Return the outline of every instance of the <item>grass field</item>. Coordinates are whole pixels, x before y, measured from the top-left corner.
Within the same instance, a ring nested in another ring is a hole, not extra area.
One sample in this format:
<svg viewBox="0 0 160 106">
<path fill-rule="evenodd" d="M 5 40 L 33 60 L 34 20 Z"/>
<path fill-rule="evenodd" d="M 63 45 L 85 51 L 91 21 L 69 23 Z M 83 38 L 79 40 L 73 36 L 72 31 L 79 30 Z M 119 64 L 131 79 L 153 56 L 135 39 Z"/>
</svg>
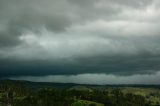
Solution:
<svg viewBox="0 0 160 106">
<path fill-rule="evenodd" d="M 72 106 L 105 106 L 103 104 L 90 101 L 84 100 L 78 100 L 71 105 Z"/>
</svg>

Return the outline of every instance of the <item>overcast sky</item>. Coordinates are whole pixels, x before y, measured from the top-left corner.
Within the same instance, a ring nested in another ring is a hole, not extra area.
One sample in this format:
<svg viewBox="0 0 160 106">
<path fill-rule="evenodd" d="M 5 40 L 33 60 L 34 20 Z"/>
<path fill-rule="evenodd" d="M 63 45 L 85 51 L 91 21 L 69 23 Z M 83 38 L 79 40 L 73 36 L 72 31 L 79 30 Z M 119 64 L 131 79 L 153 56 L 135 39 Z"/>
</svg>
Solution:
<svg viewBox="0 0 160 106">
<path fill-rule="evenodd" d="M 127 83 L 134 84 L 132 83 L 141 84 L 160 84 L 159 80 L 160 76 L 160 0 L 0 0 L 0 77 L 5 78 L 22 79 L 34 81 L 57 82 L 91 83 L 98 84 L 110 84 Z"/>
</svg>

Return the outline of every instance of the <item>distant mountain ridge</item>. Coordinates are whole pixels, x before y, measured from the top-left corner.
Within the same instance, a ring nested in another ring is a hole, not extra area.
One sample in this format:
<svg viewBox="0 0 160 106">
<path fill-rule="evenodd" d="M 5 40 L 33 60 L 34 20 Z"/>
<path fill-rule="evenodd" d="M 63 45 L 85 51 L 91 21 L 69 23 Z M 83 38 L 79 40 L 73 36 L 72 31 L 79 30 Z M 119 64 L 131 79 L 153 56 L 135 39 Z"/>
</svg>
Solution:
<svg viewBox="0 0 160 106">
<path fill-rule="evenodd" d="M 127 84 L 111 85 L 102 85 L 88 84 L 84 84 L 68 83 L 60 83 L 44 82 L 34 82 L 22 80 L 13 80 L 7 79 L 4 79 L 0 80 L 0 85 L 3 84 L 9 84 L 20 85 L 32 88 L 40 88 L 53 87 L 57 88 L 66 89 L 77 86 L 78 88 L 78 86 L 91 88 L 98 89 L 106 88 L 110 87 L 112 88 L 127 87 L 135 87 L 150 88 L 160 88 L 160 85 L 153 85 L 137 84 Z"/>
</svg>

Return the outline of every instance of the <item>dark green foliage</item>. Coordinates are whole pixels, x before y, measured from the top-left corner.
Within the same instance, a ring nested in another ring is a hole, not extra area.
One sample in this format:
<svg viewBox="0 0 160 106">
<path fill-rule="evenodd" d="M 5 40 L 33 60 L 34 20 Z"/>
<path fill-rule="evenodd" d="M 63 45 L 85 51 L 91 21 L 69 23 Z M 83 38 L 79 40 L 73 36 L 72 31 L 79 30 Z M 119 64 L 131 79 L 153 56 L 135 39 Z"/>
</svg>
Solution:
<svg viewBox="0 0 160 106">
<path fill-rule="evenodd" d="M 94 103 L 90 104 L 88 105 L 90 106 L 96 106 L 96 104 L 92 104 Z"/>
<path fill-rule="evenodd" d="M 153 104 L 150 100 L 147 99 L 151 96 L 153 97 L 154 96 L 159 97 L 159 94 L 151 94 L 145 97 L 140 95 L 138 95 L 131 93 L 124 93 L 119 89 L 105 90 L 101 90 L 91 89 L 93 90 L 88 89 L 84 90 L 68 89 L 48 88 L 40 88 L 35 90 L 30 88 L 25 87 L 19 84 L 18 85 L 8 83 L 10 84 L 0 84 L 0 106 L 7 106 L 5 105 L 10 104 L 13 106 L 71 106 L 72 103 L 73 105 L 75 101 L 80 100 L 86 100 L 95 102 L 91 104 L 88 105 L 91 106 L 97 106 L 94 103 L 99 103 L 104 104 L 104 106 L 160 106 L 160 105 L 157 101 L 154 105 Z"/>
</svg>

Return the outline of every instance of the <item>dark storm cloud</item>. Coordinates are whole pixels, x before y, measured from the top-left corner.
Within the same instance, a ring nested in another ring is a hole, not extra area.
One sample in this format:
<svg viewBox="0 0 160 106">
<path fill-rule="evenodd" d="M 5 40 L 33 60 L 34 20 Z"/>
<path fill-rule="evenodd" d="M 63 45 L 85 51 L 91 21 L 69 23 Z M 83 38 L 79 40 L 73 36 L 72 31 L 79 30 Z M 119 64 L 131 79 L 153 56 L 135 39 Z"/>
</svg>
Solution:
<svg viewBox="0 0 160 106">
<path fill-rule="evenodd" d="M 38 60 L 32 61 L 6 60 L 1 60 L 1 69 L 0 73 L 1 77 L 4 76 L 20 76 L 30 75 L 34 76 L 51 75 L 62 75 L 75 74 L 93 73 L 91 74 L 98 73 L 113 74 L 119 76 L 125 76 L 137 74 L 153 74 L 159 71 L 160 67 L 159 62 L 160 64 L 160 56 L 151 56 L 145 55 L 147 56 L 135 56 L 131 57 L 127 56 L 119 56 L 107 57 L 103 56 L 99 57 L 95 57 L 81 58 L 69 61 L 67 58 L 67 60 L 63 59 L 58 61 Z"/>
<path fill-rule="evenodd" d="M 1 43 L 0 41 L 0 46 L 12 46 L 20 42 L 18 37 L 22 34 L 24 30 L 35 30 L 40 27 L 44 26 L 49 29 L 52 30 L 57 31 L 64 30 L 65 27 L 70 23 L 69 20 L 68 16 L 65 13 L 65 11 L 63 12 L 63 2 L 54 2 L 49 0 L 45 1 L 39 0 L 40 1 L 34 0 L 30 1 L 24 0 L 12 0 L 14 1 L 6 0 L 1 0 L 0 3 L 0 37 Z M 56 5 L 59 4 L 58 6 Z"/>
<path fill-rule="evenodd" d="M 0 3 L 0 21 L 1 27 L 0 25 L 1 31 L 0 29 L 1 40 L 0 45 L 3 46 L 14 45 L 20 42 L 18 38 L 23 32 L 25 30 L 35 30 L 40 27 L 44 26 L 49 29 L 55 31 L 59 31 L 63 30 L 70 25 L 78 22 L 82 22 L 99 19 L 100 18 L 105 18 L 110 19 L 116 17 L 117 13 L 118 15 L 120 11 L 122 11 L 121 5 L 124 5 L 129 7 L 134 6 L 135 8 L 140 7 L 144 7 L 148 5 L 153 0 L 145 1 L 147 0 L 133 1 L 124 0 L 116 1 L 108 1 L 100 0 L 102 1 L 98 2 L 95 0 L 85 0 L 79 1 L 81 0 L 66 0 L 58 1 L 46 0 L 48 1 L 36 0 L 29 1 L 25 0 L 15 0 L 11 1 L 7 0 L 1 0 Z M 143 6 L 141 5 L 139 4 L 143 4 Z M 101 4 L 106 4 L 104 5 Z M 114 5 L 119 5 L 117 6 Z"/>
<path fill-rule="evenodd" d="M 157 0 L 94 0 L 23 0 L 1 0 L 0 3 L 0 77 L 13 76 L 32 76 L 55 75 L 67 74 L 68 75 L 72 74 L 97 73 L 103 73 L 111 75 L 122 76 L 152 74 L 158 73 L 160 69 L 160 34 L 160 29 L 159 31 L 160 23 L 159 19 L 160 17 L 160 7 L 159 9 L 160 2 Z"/>
</svg>

